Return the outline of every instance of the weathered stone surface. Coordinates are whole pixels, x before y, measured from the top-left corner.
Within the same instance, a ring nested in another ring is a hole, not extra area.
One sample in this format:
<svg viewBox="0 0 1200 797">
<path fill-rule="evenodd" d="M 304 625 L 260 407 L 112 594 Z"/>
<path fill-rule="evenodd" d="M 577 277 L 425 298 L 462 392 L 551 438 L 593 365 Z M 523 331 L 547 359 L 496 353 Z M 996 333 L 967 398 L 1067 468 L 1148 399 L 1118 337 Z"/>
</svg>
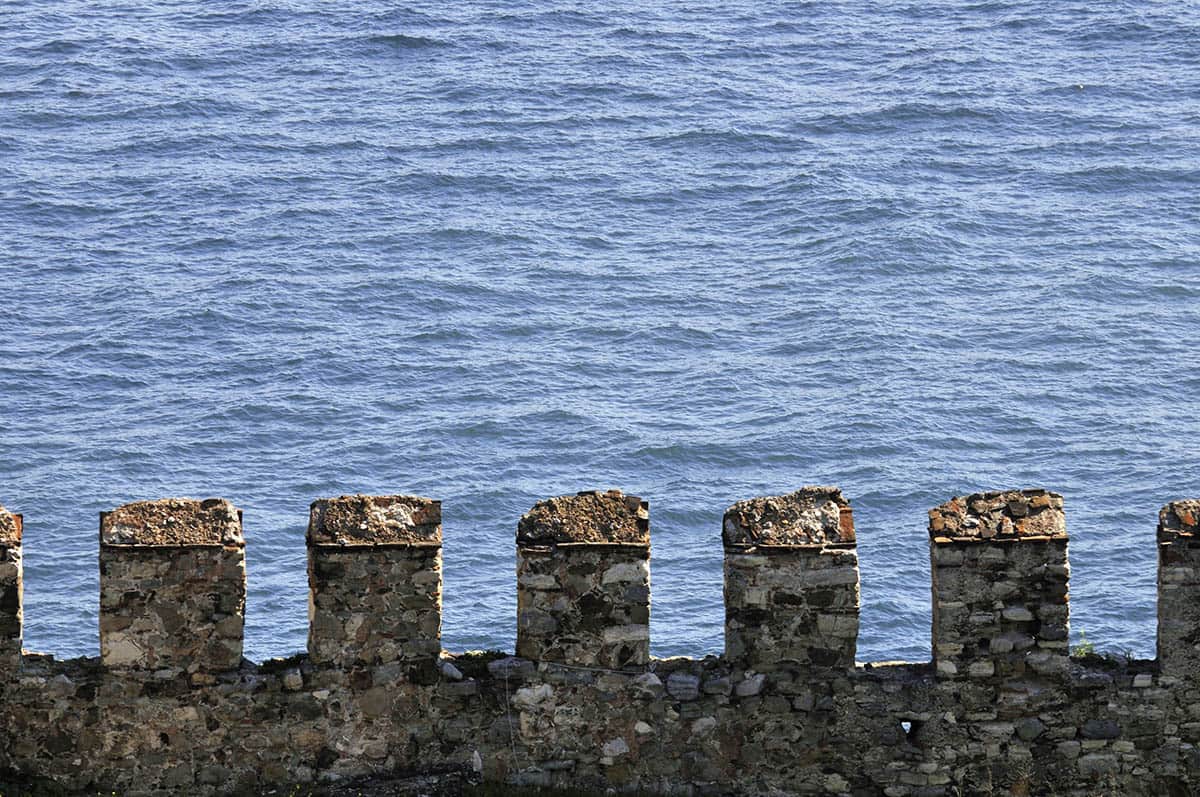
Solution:
<svg viewBox="0 0 1200 797">
<path fill-rule="evenodd" d="M 5 673 L 16 671 L 20 661 L 23 631 L 23 597 L 22 518 L 0 507 L 0 685 L 4 681 Z"/>
<path fill-rule="evenodd" d="M 315 501 L 311 506 L 307 540 L 309 545 L 357 546 L 434 544 L 439 546 L 442 540 L 441 517 L 441 502 L 423 497 L 403 495 L 373 496 L 357 494 Z"/>
<path fill-rule="evenodd" d="M 929 512 L 929 532 L 931 537 L 953 540 L 1000 540 L 1024 537 L 1066 537 L 1066 531 L 1062 495 L 1037 488 L 999 492 L 980 493 L 955 498 Z"/>
<path fill-rule="evenodd" d="M 517 655 L 544 661 L 616 668 L 644 665 L 649 659 L 650 561 L 648 506 L 640 500 L 612 490 L 608 493 L 587 493 L 540 503 L 522 519 L 518 528 L 517 569 Z M 611 542 L 634 543 L 613 546 Z M 534 545 L 533 540 L 551 544 Z"/>
<path fill-rule="evenodd" d="M 661 679 L 653 672 L 649 672 L 637 676 L 633 679 L 632 690 L 635 697 L 644 700 L 657 700 L 662 697 L 665 691 L 664 685 Z"/>
<path fill-rule="evenodd" d="M 1185 500 L 1170 503 L 1164 506 L 1159 512 L 1158 538 L 1160 542 L 1170 542 L 1181 536 L 1193 536 L 1200 532 L 1200 500 Z"/>
<path fill-rule="evenodd" d="M 100 557 L 100 658 L 106 666 L 119 669 L 130 668 L 189 674 L 198 682 L 207 674 L 237 668 L 242 658 L 245 593 L 245 565 L 240 513 L 229 501 L 221 500 L 170 499 L 129 504 L 102 515 Z"/>
<path fill-rule="evenodd" d="M 733 686 L 732 682 L 729 676 L 725 674 L 719 674 L 714 677 L 708 678 L 703 684 L 702 689 L 706 694 L 717 695 L 728 695 L 732 692 Z"/>
<path fill-rule="evenodd" d="M 723 522 L 723 538 L 725 546 L 788 545 L 821 545 L 856 541 L 851 507 L 837 487 L 807 486 L 788 495 L 755 498 L 736 503 L 726 511 Z"/>
<path fill-rule="evenodd" d="M 1082 756 L 1078 761 L 1079 774 L 1086 778 L 1094 778 L 1113 774 L 1119 767 L 1119 763 L 1115 755 L 1095 753 Z"/>
<path fill-rule="evenodd" d="M 116 676 L 87 661 L 61 662 L 29 656 L 22 679 L 0 690 L 0 765 L 50 775 L 61 784 L 142 796 L 165 790 L 202 794 L 265 793 L 285 782 L 342 780 L 377 773 L 461 765 L 488 778 L 594 790 L 607 786 L 651 793 L 677 793 L 681 787 L 735 794 L 936 794 L 982 794 L 1020 782 L 1028 794 L 1091 795 L 1098 777 L 1110 794 L 1191 794 L 1200 766 L 1179 730 L 1188 725 L 1192 702 L 1183 691 L 1153 695 L 1124 686 L 1131 677 L 1118 677 L 1045 709 L 1022 708 L 1011 720 L 996 720 L 995 688 L 1018 689 L 1022 679 L 992 681 L 989 689 L 940 683 L 925 665 L 879 665 L 851 670 L 834 682 L 806 684 L 806 700 L 777 702 L 766 693 L 738 699 L 698 690 L 647 697 L 631 688 L 634 681 L 696 685 L 719 679 L 725 665 L 720 660 L 652 662 L 637 677 L 594 674 L 563 680 L 563 669 L 543 665 L 521 686 L 486 673 L 471 681 L 396 682 L 381 668 L 368 668 L 319 685 L 298 676 L 309 664 L 242 668 L 237 676 L 212 685 L 167 689 L 153 672 L 132 671 Z M 1097 715 L 1104 710 L 1129 718 L 1116 728 Z M 1029 750 L 1046 766 L 1029 766 Z"/>
<path fill-rule="evenodd" d="M 667 693 L 676 700 L 685 701 L 696 700 L 700 694 L 700 678 L 694 674 L 682 672 L 672 672 L 666 682 Z"/>
<path fill-rule="evenodd" d="M 377 547 L 358 545 L 342 547 L 309 546 L 310 619 L 309 654 L 315 664 L 343 668 L 363 664 L 376 665 L 399 661 L 434 664 L 441 651 L 442 589 L 442 555 L 440 547 L 390 545 Z"/>
<path fill-rule="evenodd" d="M 554 699 L 554 688 L 549 684 L 544 683 L 537 686 L 518 689 L 514 694 L 512 701 L 512 705 L 519 710 L 531 710 Z"/>
<path fill-rule="evenodd" d="M 1160 509 L 1157 531 L 1159 560 L 1158 581 L 1158 617 L 1157 644 L 1158 660 L 1164 674 L 1196 682 L 1200 679 L 1200 569 L 1200 499 L 1171 502 Z"/>
<path fill-rule="evenodd" d="M 491 676 L 503 680 L 524 680 L 533 676 L 537 672 L 537 668 L 533 661 L 517 657 L 509 656 L 489 662 L 486 668 Z"/>
<path fill-rule="evenodd" d="M 648 503 L 635 496 L 627 496 L 617 489 L 605 492 L 593 491 L 580 493 L 574 496 L 563 496 L 540 502 L 521 518 L 518 527 L 517 546 L 538 546 L 562 543 L 617 543 L 650 545 Z"/>
<path fill-rule="evenodd" d="M 282 680 L 282 685 L 285 690 L 290 691 L 298 691 L 303 688 L 304 684 L 302 673 L 299 668 L 290 668 L 283 673 Z"/>
<path fill-rule="evenodd" d="M 1200 716 L 1194 672 L 1158 670 L 1156 662 L 1066 658 L 1066 540 L 1059 539 L 933 542 L 937 668 L 928 663 L 828 666 L 792 658 L 785 667 L 750 668 L 738 657 L 650 660 L 620 670 L 573 661 L 533 661 L 480 652 L 429 658 L 426 678 L 407 661 L 357 657 L 358 647 L 392 626 L 387 612 L 337 614 L 349 655 L 334 665 L 300 655 L 259 665 L 238 661 L 218 671 L 104 667 L 96 658 L 63 662 L 27 653 L 18 670 L 0 663 L 0 771 L 43 774 L 67 788 L 124 795 L 286 793 L 296 782 L 345 793 L 377 794 L 355 777 L 446 768 L 519 784 L 619 793 L 944 796 L 956 794 L 1179 795 L 1200 793 Z M 767 623 L 786 608 L 794 624 L 771 632 L 775 651 L 813 651 L 814 633 L 834 642 L 854 636 L 858 624 L 846 611 L 857 576 L 841 558 L 854 549 L 817 547 L 805 555 L 739 553 L 729 566 L 740 607 L 770 610 L 740 621 Z M 437 572 L 421 564 L 403 578 L 375 553 L 440 555 L 437 548 L 364 546 L 320 551 L 359 558 L 317 558 L 325 577 L 356 585 L 362 577 L 396 585 L 441 583 Z M 528 590 L 553 593 L 564 577 L 641 597 L 638 560 L 573 560 L 578 569 L 534 571 Z M 1161 584 L 1179 611 L 1200 597 L 1189 541 L 1177 536 L 1164 546 Z M 111 634 L 146 628 L 190 629 L 190 618 L 140 609 L 100 617 Z M 140 572 L 164 573 L 171 589 L 180 574 L 159 569 L 163 549 L 123 548 Z M 135 634 L 112 645 L 111 656 L 136 663 L 145 654 Z M 1200 638 L 1200 624 L 1186 616 L 1171 644 L 1184 650 Z M 189 561 L 194 572 L 221 567 L 219 559 Z M 173 551 L 177 556 L 225 552 L 218 547 Z M 101 600 L 133 608 L 124 595 L 108 592 Z M 12 561 L 0 558 L 0 583 L 13 575 Z M 201 594 L 221 595 L 197 582 L 192 591 Z M 365 589 L 363 602 L 389 595 Z M 610 626 L 623 637 L 632 624 Z"/>
<path fill-rule="evenodd" d="M 946 679 L 979 679 L 1025 677 L 1038 681 L 1044 700 L 1061 693 L 1061 685 L 1051 685 L 1046 681 L 1061 681 L 1068 669 L 1068 586 L 1070 570 L 1067 557 L 1067 540 L 1061 497 L 1041 489 L 977 494 L 953 499 L 930 513 L 931 557 L 933 584 L 933 648 L 936 671 Z"/>
<path fill-rule="evenodd" d="M 19 545 L 22 537 L 22 523 L 21 516 L 11 513 L 0 504 L 0 546 L 8 546 Z"/>
<path fill-rule="evenodd" d="M 195 673 L 221 671 L 235 668 L 241 663 L 245 601 L 245 570 L 243 548 L 219 546 L 153 547 L 108 546 L 101 546 L 100 644 L 101 658 L 106 666 Z"/>
<path fill-rule="evenodd" d="M 1046 729 L 1045 724 L 1035 717 L 1023 720 L 1016 725 L 1016 733 L 1022 740 L 1031 742 L 1036 739 L 1044 733 Z"/>
<path fill-rule="evenodd" d="M 760 672 L 812 667 L 846 668 L 854 666 L 859 612 L 859 574 L 850 507 L 836 487 L 806 487 L 790 495 L 739 502 L 726 512 L 724 526 L 725 656 L 731 661 Z"/>
<path fill-rule="evenodd" d="M 1081 729 L 1081 736 L 1085 739 L 1115 739 L 1120 737 L 1121 731 L 1119 724 L 1115 721 L 1110 719 L 1090 719 L 1086 721 Z"/>
<path fill-rule="evenodd" d="M 441 647 L 442 593 L 441 502 L 421 497 L 400 495 L 370 496 L 361 494 L 318 500 L 311 507 L 307 540 L 310 599 L 309 655 L 315 665 L 337 668 L 385 665 L 394 668 L 396 676 L 421 680 L 436 677 Z"/>
<path fill-rule="evenodd" d="M 735 691 L 738 697 L 749 697 L 757 695 L 762 691 L 765 681 L 765 675 L 760 673 L 749 676 L 737 684 Z"/>
<path fill-rule="evenodd" d="M 231 502 L 223 499 L 164 499 L 129 503 L 101 516 L 101 544 L 109 546 L 139 545 L 144 546 L 243 546 L 242 525 L 238 511 Z"/>
</svg>

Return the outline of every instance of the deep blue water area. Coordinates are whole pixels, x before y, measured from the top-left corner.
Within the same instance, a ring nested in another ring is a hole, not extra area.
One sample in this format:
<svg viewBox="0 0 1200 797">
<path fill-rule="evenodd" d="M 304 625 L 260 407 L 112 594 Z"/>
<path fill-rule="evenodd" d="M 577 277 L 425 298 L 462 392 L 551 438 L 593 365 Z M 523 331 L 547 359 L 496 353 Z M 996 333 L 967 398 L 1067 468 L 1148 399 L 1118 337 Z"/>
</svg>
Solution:
<svg viewBox="0 0 1200 797">
<path fill-rule="evenodd" d="M 101 4 L 18 0 L 0 10 L 0 502 L 26 515 L 26 646 L 70 656 L 97 652 L 97 513 L 130 500 L 179 495 L 229 497 L 245 510 L 249 584 L 247 654 L 257 659 L 303 650 L 307 619 L 303 536 L 310 500 L 346 492 L 413 492 L 444 499 L 446 647 L 511 647 L 515 632 L 514 537 L 517 518 L 539 498 L 615 486 L 652 501 L 654 653 L 700 655 L 722 648 L 720 515 L 732 501 L 818 483 L 840 484 L 856 508 L 862 570 L 861 659 L 928 659 L 930 618 L 926 510 L 956 493 L 1040 485 L 1065 493 L 1071 542 L 1073 624 L 1101 649 L 1154 653 L 1155 512 L 1165 501 L 1200 495 L 1200 8 L 1181 2 L 656 2 L 652 3 L 464 2 L 399 8 L 379 2 Z"/>
</svg>

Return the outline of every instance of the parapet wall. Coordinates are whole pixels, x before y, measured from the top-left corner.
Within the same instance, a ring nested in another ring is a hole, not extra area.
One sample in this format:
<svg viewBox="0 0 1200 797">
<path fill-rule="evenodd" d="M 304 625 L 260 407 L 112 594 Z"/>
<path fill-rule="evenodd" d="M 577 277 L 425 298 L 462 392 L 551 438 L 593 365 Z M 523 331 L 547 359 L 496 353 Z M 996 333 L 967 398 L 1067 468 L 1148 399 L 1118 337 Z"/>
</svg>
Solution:
<svg viewBox="0 0 1200 797">
<path fill-rule="evenodd" d="M 127 505 L 101 517 L 101 658 L 66 661 L 22 651 L 21 517 L 0 508 L 0 769 L 53 780 L 67 788 L 136 794 L 262 792 L 287 784 L 459 767 L 500 782 L 670 794 L 1009 795 L 1188 795 L 1200 787 L 1200 500 L 1171 503 L 1159 513 L 1159 655 L 1151 662 L 1069 657 L 1067 529 L 1062 497 L 1040 489 L 957 497 L 929 512 L 933 609 L 930 663 L 855 663 L 859 608 L 856 532 L 850 503 L 836 487 L 808 487 L 787 495 L 751 499 L 731 505 L 720 529 L 725 561 L 726 650 L 719 658 L 658 660 L 649 657 L 650 519 L 648 502 L 612 490 L 541 501 L 519 521 L 517 538 L 518 656 L 443 652 L 441 645 L 441 504 L 414 496 L 346 496 L 314 502 L 308 529 L 310 620 L 308 653 L 256 665 L 241 658 L 245 587 L 241 513 L 227 501 L 175 499 Z"/>
</svg>

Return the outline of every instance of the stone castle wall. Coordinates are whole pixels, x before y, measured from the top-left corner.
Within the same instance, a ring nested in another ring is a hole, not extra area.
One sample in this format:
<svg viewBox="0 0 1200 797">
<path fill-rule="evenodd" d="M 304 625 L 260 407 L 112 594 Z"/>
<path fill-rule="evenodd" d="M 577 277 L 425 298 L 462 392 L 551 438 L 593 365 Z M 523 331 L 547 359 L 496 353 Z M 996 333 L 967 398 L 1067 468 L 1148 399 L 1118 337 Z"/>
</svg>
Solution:
<svg viewBox="0 0 1200 797">
<path fill-rule="evenodd" d="M 279 785 L 458 767 L 510 783 L 668 794 L 934 795 L 1184 795 L 1200 793 L 1200 500 L 1171 503 L 1160 512 L 1158 656 L 1152 662 L 1069 656 L 1067 531 L 1061 496 L 1038 489 L 956 497 L 929 513 L 933 616 L 931 662 L 856 664 L 859 598 L 856 534 L 850 504 L 836 487 L 808 487 L 788 495 L 740 501 L 724 517 L 726 648 L 722 657 L 659 660 L 649 657 L 650 533 L 648 503 L 612 490 L 541 501 L 520 521 L 517 533 L 518 655 L 444 652 L 441 645 L 441 505 L 413 496 L 345 496 L 314 503 L 308 528 L 310 628 L 308 653 L 256 665 L 241 658 L 245 591 L 241 513 L 226 500 L 130 503 L 101 518 L 101 657 L 63 661 L 22 650 L 21 517 L 0 509 L 0 770 L 51 779 L 68 788 L 135 794 L 263 792 Z"/>
</svg>

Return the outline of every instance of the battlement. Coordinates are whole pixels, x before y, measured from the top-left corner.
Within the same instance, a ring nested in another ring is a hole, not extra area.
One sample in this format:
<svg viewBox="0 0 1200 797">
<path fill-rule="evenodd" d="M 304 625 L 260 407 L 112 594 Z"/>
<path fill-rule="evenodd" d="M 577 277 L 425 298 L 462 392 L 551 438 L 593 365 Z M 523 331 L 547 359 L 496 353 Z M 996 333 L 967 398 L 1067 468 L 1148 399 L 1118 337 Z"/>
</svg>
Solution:
<svg viewBox="0 0 1200 797">
<path fill-rule="evenodd" d="M 1157 645 L 1158 660 L 1164 671 L 1193 682 L 1200 680 L 1200 560 L 1200 500 L 1174 501 L 1161 508 L 1157 533 L 1159 553 L 1158 596 L 1159 603 Z"/>
<path fill-rule="evenodd" d="M 313 502 L 307 536 L 309 559 L 310 610 L 309 657 L 314 664 L 342 667 L 368 666 L 405 661 L 409 676 L 430 673 L 440 652 L 442 568 L 441 502 L 430 499 L 405 495 L 379 496 L 354 495 Z"/>
<path fill-rule="evenodd" d="M 650 563 L 649 504 L 641 499 L 615 490 L 587 492 L 541 501 L 520 519 L 517 532 L 517 581 L 518 597 L 517 654 L 535 660 L 617 668 L 644 665 L 649 661 Z"/>
<path fill-rule="evenodd" d="M 859 619 L 859 574 L 852 509 L 837 487 L 807 487 L 788 495 L 740 501 L 726 510 L 723 520 L 726 625 L 725 658 L 760 672 L 818 667 L 854 667 Z"/>
<path fill-rule="evenodd" d="M 100 656 L 106 667 L 187 672 L 198 682 L 211 681 L 211 673 L 237 668 L 242 658 L 245 597 L 245 568 L 241 513 L 230 502 L 219 499 L 204 500 L 170 499 L 132 503 L 100 516 Z"/>
<path fill-rule="evenodd" d="M 998 675 L 1012 679 L 1065 674 L 1068 664 L 1068 579 L 1067 537 L 1062 496 L 1042 490 L 979 493 L 954 499 L 930 511 L 931 561 L 933 596 L 933 652 L 938 674 L 942 677 L 984 679 Z M 1029 694 L 1044 694 L 1035 686 L 1024 687 Z"/>
<path fill-rule="evenodd" d="M 22 651 L 22 517 L 0 508 L 0 767 L 50 777 L 70 787 L 113 787 L 129 793 L 207 792 L 455 764 L 508 782 L 668 792 L 692 790 L 752 793 L 930 795 L 981 793 L 1000 785 L 1011 793 L 1087 794 L 1101 788 L 1128 794 L 1187 794 L 1200 788 L 1200 704 L 1194 704 L 1200 669 L 1200 500 L 1165 505 L 1158 519 L 1159 588 L 1158 657 L 1149 663 L 1082 660 L 1069 657 L 1069 558 L 1063 496 L 1044 490 L 989 492 L 953 498 L 928 513 L 933 608 L 930 664 L 856 664 L 860 601 L 857 535 L 851 503 L 837 487 L 806 487 L 788 494 L 747 499 L 728 507 L 719 530 L 724 554 L 725 650 L 720 658 L 655 660 L 649 654 L 651 531 L 648 501 L 610 489 L 537 502 L 516 524 L 517 658 L 448 653 L 442 650 L 442 506 L 433 498 L 349 495 L 313 502 L 306 535 L 310 600 L 308 654 L 255 666 L 241 657 L 246 595 L 242 512 L 224 499 L 135 502 L 100 515 L 100 659 L 64 662 Z"/>
</svg>

